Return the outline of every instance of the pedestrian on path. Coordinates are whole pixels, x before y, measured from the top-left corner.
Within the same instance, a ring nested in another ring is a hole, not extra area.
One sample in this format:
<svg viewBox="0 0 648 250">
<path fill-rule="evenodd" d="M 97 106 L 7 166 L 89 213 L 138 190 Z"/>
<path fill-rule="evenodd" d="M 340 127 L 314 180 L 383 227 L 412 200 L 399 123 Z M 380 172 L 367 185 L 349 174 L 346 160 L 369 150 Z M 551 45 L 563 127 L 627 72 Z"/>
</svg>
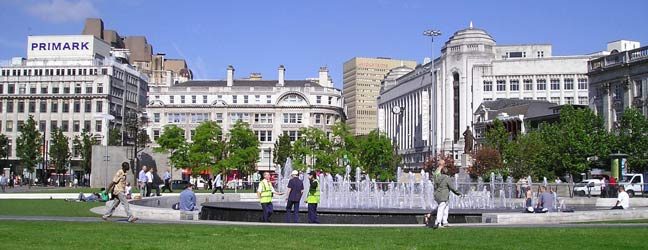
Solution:
<svg viewBox="0 0 648 250">
<path fill-rule="evenodd" d="M 299 221 L 299 203 L 301 199 L 303 192 L 304 187 L 303 186 L 303 182 L 298 178 L 299 173 L 297 170 L 293 170 L 291 174 L 291 178 L 288 184 L 287 188 L 288 196 L 286 199 L 287 203 L 286 208 L 286 222 L 289 223 L 291 222 L 291 214 L 293 218 L 293 222 L 298 223 Z"/>
<path fill-rule="evenodd" d="M 6 189 L 5 191 L 7 184 L 7 177 L 6 177 L 4 172 L 3 172 L 0 177 L 0 187 L 2 191 L 2 192 L 6 192 Z"/>
<path fill-rule="evenodd" d="M 114 176 L 110 185 L 109 189 L 116 198 L 106 213 L 101 217 L 105 222 L 113 213 L 116 208 L 121 204 L 124 206 L 124 209 L 128 217 L 128 222 L 134 222 L 139 219 L 133 216 L 130 211 L 129 206 L 125 195 L 126 177 L 127 179 L 126 173 L 130 168 L 129 163 L 123 161 L 122 165 L 122 169 L 118 170 Z"/>
<path fill-rule="evenodd" d="M 221 194 L 224 194 L 223 189 L 222 174 L 220 173 L 215 177 L 214 182 L 214 190 L 213 188 L 212 194 L 215 194 L 219 189 Z M 223 196 L 222 198 L 224 198 Z"/>
<path fill-rule="evenodd" d="M 153 168 L 150 168 L 148 172 L 145 173 L 146 177 L 147 177 L 146 190 L 146 197 L 152 196 L 151 195 L 153 187 Z"/>
<path fill-rule="evenodd" d="M 447 170 L 444 165 L 445 165 L 445 160 L 441 158 L 438 162 L 438 167 L 434 174 L 434 196 L 435 200 L 438 204 L 437 211 L 436 220 L 433 228 L 443 228 L 449 226 L 447 219 L 448 219 L 449 207 L 448 208 L 449 192 L 451 191 L 460 197 L 461 193 L 457 191 L 452 182 L 447 174 Z"/>
<path fill-rule="evenodd" d="M 320 222 L 317 213 L 317 207 L 320 200 L 320 188 L 315 171 L 311 171 L 308 176 L 310 183 L 310 185 L 306 201 L 305 201 L 308 205 L 308 223 L 315 223 L 319 224 Z"/>
<path fill-rule="evenodd" d="M 264 179 L 261 181 L 259 186 L 257 190 L 257 197 L 258 197 L 263 210 L 263 214 L 261 220 L 263 222 L 270 222 L 270 218 L 273 212 L 273 208 L 272 199 L 273 194 L 282 195 L 282 193 L 275 191 L 270 180 L 270 173 L 266 171 L 263 175 Z"/>
<path fill-rule="evenodd" d="M 172 192 L 170 181 L 171 183 L 171 176 L 168 170 L 166 170 L 163 177 L 164 181 L 164 185 L 162 189 L 162 191 L 163 193 L 166 189 L 167 190 L 172 193 L 173 191 Z"/>
<path fill-rule="evenodd" d="M 147 191 L 146 189 L 147 181 L 148 183 L 146 172 L 147 174 L 147 169 L 146 165 L 143 165 L 141 170 L 138 175 L 138 186 L 140 190 L 140 195 L 142 198 L 146 196 Z"/>
</svg>

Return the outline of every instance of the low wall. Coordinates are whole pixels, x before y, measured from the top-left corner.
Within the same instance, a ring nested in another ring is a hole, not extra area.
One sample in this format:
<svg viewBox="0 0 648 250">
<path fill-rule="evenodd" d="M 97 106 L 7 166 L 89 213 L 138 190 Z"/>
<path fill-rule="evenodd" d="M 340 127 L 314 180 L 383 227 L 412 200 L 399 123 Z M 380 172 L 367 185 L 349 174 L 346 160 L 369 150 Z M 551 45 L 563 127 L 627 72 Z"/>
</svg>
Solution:
<svg viewBox="0 0 648 250">
<path fill-rule="evenodd" d="M 648 208 L 631 208 L 626 210 L 611 210 L 579 211 L 571 213 L 558 212 L 552 213 L 540 213 L 536 214 L 532 213 L 486 213 L 482 214 L 482 223 L 513 224 L 556 224 L 563 223 L 586 222 L 598 221 L 621 220 L 648 219 Z"/>
</svg>

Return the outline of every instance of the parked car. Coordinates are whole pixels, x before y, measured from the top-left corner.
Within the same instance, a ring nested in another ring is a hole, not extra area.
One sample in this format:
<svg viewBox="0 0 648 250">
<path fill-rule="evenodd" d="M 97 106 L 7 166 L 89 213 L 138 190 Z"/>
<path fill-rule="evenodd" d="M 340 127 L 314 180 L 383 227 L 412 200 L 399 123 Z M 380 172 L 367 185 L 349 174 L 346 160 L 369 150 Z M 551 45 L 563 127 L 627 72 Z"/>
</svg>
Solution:
<svg viewBox="0 0 648 250">
<path fill-rule="evenodd" d="M 602 181 L 598 179 L 586 179 L 581 182 L 576 184 L 574 188 L 574 194 L 580 196 L 587 196 L 588 194 L 597 196 L 601 195 L 601 189 Z"/>
<path fill-rule="evenodd" d="M 186 185 L 189 184 L 189 181 L 183 180 L 174 180 L 171 182 L 171 186 L 172 190 L 181 190 L 185 189 Z"/>
<path fill-rule="evenodd" d="M 620 185 L 623 185 L 629 197 L 632 197 L 636 195 L 642 195 L 644 190 L 643 186 L 646 186 L 644 182 L 644 176 L 641 174 L 625 174 L 620 181 Z"/>
</svg>

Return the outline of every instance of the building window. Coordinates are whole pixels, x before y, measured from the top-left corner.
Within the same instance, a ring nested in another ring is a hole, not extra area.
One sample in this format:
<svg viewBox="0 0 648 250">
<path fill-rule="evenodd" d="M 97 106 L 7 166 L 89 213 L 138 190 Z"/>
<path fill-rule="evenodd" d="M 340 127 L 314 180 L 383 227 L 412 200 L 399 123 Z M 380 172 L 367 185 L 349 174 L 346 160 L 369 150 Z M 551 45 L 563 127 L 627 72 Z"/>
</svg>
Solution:
<svg viewBox="0 0 648 250">
<path fill-rule="evenodd" d="M 332 116 L 330 115 L 326 115 L 326 124 L 329 125 L 331 124 Z"/>
<path fill-rule="evenodd" d="M 48 94 L 48 86 L 46 85 L 41 85 L 41 94 Z"/>
<path fill-rule="evenodd" d="M 14 104 L 13 100 L 8 100 L 6 104 L 6 112 L 9 113 L 13 113 L 14 111 Z"/>
<path fill-rule="evenodd" d="M 257 113 L 259 114 L 255 114 L 255 118 L 254 119 L 255 123 L 260 124 L 272 124 L 273 120 L 273 114 L 269 113 Z"/>
<path fill-rule="evenodd" d="M 332 103 L 333 97 L 328 97 L 328 104 L 331 105 Z"/>
<path fill-rule="evenodd" d="M 302 114 L 300 113 L 285 113 L 287 114 L 283 114 L 283 123 L 292 124 L 301 124 L 302 122 Z"/>
<path fill-rule="evenodd" d="M 80 121 L 76 120 L 74 121 L 73 122 L 73 132 L 80 132 Z"/>
<path fill-rule="evenodd" d="M 271 104 L 271 95 L 266 95 L 266 102 L 267 104 Z"/>
<path fill-rule="evenodd" d="M 30 94 L 37 94 L 37 90 L 35 86 L 30 86 Z"/>
<path fill-rule="evenodd" d="M 493 90 L 492 81 L 484 81 L 483 91 L 488 92 L 489 92 Z"/>
<path fill-rule="evenodd" d="M 314 115 L 315 119 L 315 124 L 321 124 L 321 116 L 320 114 L 316 114 Z"/>
<path fill-rule="evenodd" d="M 316 96 L 316 104 L 321 104 L 321 102 L 322 96 Z"/>
<path fill-rule="evenodd" d="M 537 97 L 537 101 L 538 100 L 546 101 L 546 97 Z"/>
<path fill-rule="evenodd" d="M 246 104 L 249 103 L 249 97 L 250 96 L 246 95 L 245 94 L 243 102 Z"/>
<path fill-rule="evenodd" d="M 7 93 L 10 94 L 14 94 L 15 92 L 15 85 L 13 84 L 8 84 L 7 89 Z"/>
<path fill-rule="evenodd" d="M 565 104 L 574 104 L 574 97 L 565 97 Z"/>
<path fill-rule="evenodd" d="M 578 80 L 578 89 L 587 89 L 588 87 L 588 82 L 586 78 L 581 78 L 579 79 Z"/>
<path fill-rule="evenodd" d="M 53 113 L 57 113 L 58 111 L 58 100 L 52 100 L 50 108 L 50 112 Z"/>
<path fill-rule="evenodd" d="M 587 105 L 589 104 L 588 99 L 589 98 L 585 96 L 582 96 L 578 97 L 578 100 L 579 104 L 583 105 Z"/>
<path fill-rule="evenodd" d="M 237 97 L 237 95 L 233 95 L 232 98 L 232 103 L 235 104 L 238 102 Z"/>
<path fill-rule="evenodd" d="M 202 98 L 202 102 L 203 104 L 207 104 L 208 102 L 208 96 L 207 95 L 203 95 Z"/>
<path fill-rule="evenodd" d="M 190 114 L 191 122 L 194 123 L 200 123 L 204 121 L 210 120 L 210 114 L 208 113 L 192 113 Z"/>
<path fill-rule="evenodd" d="M 81 94 L 82 91 L 80 90 L 82 89 L 80 84 L 76 84 L 75 87 L 75 93 L 77 94 Z"/>
<path fill-rule="evenodd" d="M 193 104 L 197 103 L 197 96 L 193 95 L 190 97 L 192 98 L 192 102 Z"/>
<path fill-rule="evenodd" d="M 551 78 L 550 83 L 551 90 L 560 90 L 560 80 L 558 79 L 552 79 Z"/>
<path fill-rule="evenodd" d="M 29 101 L 28 106 L 28 112 L 31 113 L 35 113 L 36 111 L 36 102 L 34 101 Z"/>
<path fill-rule="evenodd" d="M 47 102 L 45 100 L 41 100 L 39 104 L 40 105 L 40 109 L 39 109 L 41 113 L 43 113 L 47 112 Z"/>
<path fill-rule="evenodd" d="M 288 134 L 289 138 L 290 136 L 290 141 L 293 142 L 297 140 L 298 138 L 299 140 L 299 132 L 297 131 L 284 131 L 284 134 Z"/>
<path fill-rule="evenodd" d="M 84 112 L 87 113 L 91 113 L 92 104 L 90 100 L 85 100 L 84 104 L 85 108 L 84 106 Z"/>
<path fill-rule="evenodd" d="M 567 90 L 573 90 L 574 88 L 574 80 L 570 78 L 566 79 L 564 79 L 564 89 Z"/>
<path fill-rule="evenodd" d="M 497 91 L 506 91 L 506 81 L 504 80 L 497 80 Z"/>
<path fill-rule="evenodd" d="M 70 87 L 68 86 L 64 86 L 63 91 L 64 94 L 69 94 L 70 92 Z"/>
<path fill-rule="evenodd" d="M 539 58 L 543 58 L 544 56 L 544 51 L 537 51 L 537 57 Z"/>
<path fill-rule="evenodd" d="M 157 140 L 160 136 L 160 130 L 156 129 L 154 129 L 153 132 L 153 140 L 156 141 L 157 141 Z"/>
<path fill-rule="evenodd" d="M 75 113 L 80 113 L 81 111 L 81 105 L 80 100 L 75 100 L 73 104 L 73 109 Z"/>
<path fill-rule="evenodd" d="M 544 79 L 539 79 L 537 80 L 536 89 L 539 90 L 546 90 L 546 80 Z"/>
<path fill-rule="evenodd" d="M 255 103 L 260 104 L 261 102 L 261 100 L 260 95 L 255 95 Z"/>
<path fill-rule="evenodd" d="M 46 129 L 46 121 L 41 120 L 40 122 L 39 120 L 39 131 L 44 132 Z"/>
<path fill-rule="evenodd" d="M 6 132 L 13 132 L 13 126 L 14 128 L 13 120 L 6 120 L 6 123 L 5 128 Z"/>
<path fill-rule="evenodd" d="M 26 92 L 26 88 L 25 84 L 20 84 L 19 87 L 19 94 L 27 94 Z"/>
<path fill-rule="evenodd" d="M 551 97 L 550 100 L 551 102 L 556 104 L 560 104 L 560 97 Z"/>
<path fill-rule="evenodd" d="M 254 130 L 255 134 L 260 142 L 271 142 L 272 140 L 272 131 L 255 131 Z"/>
<path fill-rule="evenodd" d="M 249 117 L 250 117 L 249 113 L 230 113 L 230 123 L 233 124 L 237 123 L 239 121 L 249 123 Z"/>
<path fill-rule="evenodd" d="M 24 107 L 25 104 L 24 101 L 18 101 L 17 108 L 17 112 L 20 113 L 24 113 L 25 110 Z"/>
<path fill-rule="evenodd" d="M 68 100 L 64 100 L 62 104 L 62 112 L 65 113 L 69 113 L 70 109 L 69 108 L 70 104 Z"/>
<path fill-rule="evenodd" d="M 223 123 L 223 114 L 221 113 L 216 113 L 215 116 L 215 122 L 219 123 Z"/>
<path fill-rule="evenodd" d="M 65 120 L 63 122 L 62 120 L 61 126 L 61 130 L 64 132 L 69 132 L 69 121 Z"/>
<path fill-rule="evenodd" d="M 86 85 L 86 94 L 91 94 L 92 92 L 92 85 Z"/>
<path fill-rule="evenodd" d="M 180 103 L 183 104 L 185 103 L 185 96 L 183 95 L 181 96 L 180 97 Z"/>
<path fill-rule="evenodd" d="M 90 132 L 91 130 L 91 121 L 87 120 L 85 121 L 84 122 L 84 128 L 83 126 L 84 131 Z"/>
<path fill-rule="evenodd" d="M 154 113 L 154 122 L 159 123 L 160 121 L 160 113 Z"/>
<path fill-rule="evenodd" d="M 103 102 L 101 101 L 96 101 L 96 105 L 95 103 L 96 108 L 96 112 L 100 112 L 99 113 L 103 112 Z"/>
<path fill-rule="evenodd" d="M 519 80 L 511 80 L 509 81 L 510 85 L 510 91 L 519 91 Z"/>
<path fill-rule="evenodd" d="M 174 104 L 174 96 L 169 96 L 170 104 Z"/>
<path fill-rule="evenodd" d="M 523 81 L 524 85 L 524 89 L 525 91 L 529 91 L 533 90 L 533 83 L 531 79 L 526 79 L 524 80 Z"/>
<path fill-rule="evenodd" d="M 102 121 L 100 120 L 96 120 L 95 123 L 95 131 L 98 132 L 102 132 Z"/>
</svg>

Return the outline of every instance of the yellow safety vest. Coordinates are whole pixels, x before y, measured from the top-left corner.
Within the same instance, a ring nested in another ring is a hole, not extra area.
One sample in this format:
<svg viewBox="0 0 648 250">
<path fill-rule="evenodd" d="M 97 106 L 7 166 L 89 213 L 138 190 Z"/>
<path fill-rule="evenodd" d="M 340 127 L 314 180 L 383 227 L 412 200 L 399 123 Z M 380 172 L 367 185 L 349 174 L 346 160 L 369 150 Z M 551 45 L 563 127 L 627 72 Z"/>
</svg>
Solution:
<svg viewBox="0 0 648 250">
<path fill-rule="evenodd" d="M 261 180 L 262 190 L 260 194 L 260 203 L 271 203 L 272 201 L 272 187 L 269 181 L 265 180 L 263 180 L 262 182 Z"/>
<path fill-rule="evenodd" d="M 316 180 L 315 178 L 313 182 L 318 184 L 315 190 L 313 192 L 313 190 L 309 188 L 309 190 L 307 198 L 307 203 L 316 204 L 318 204 L 320 201 L 320 187 L 319 183 L 317 179 Z"/>
</svg>

